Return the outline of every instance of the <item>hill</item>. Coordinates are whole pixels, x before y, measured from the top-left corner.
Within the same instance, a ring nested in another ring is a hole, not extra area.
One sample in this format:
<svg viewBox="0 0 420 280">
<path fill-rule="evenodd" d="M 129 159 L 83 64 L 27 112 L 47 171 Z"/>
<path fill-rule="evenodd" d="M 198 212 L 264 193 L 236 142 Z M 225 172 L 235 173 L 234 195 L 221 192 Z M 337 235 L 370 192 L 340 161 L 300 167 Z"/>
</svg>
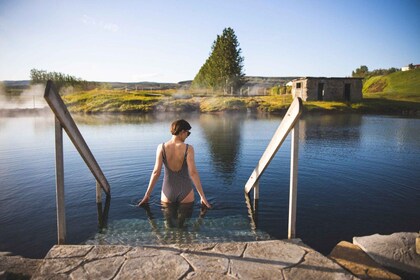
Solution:
<svg viewBox="0 0 420 280">
<path fill-rule="evenodd" d="M 172 89 L 189 88 L 192 82 L 191 80 L 181 81 L 177 83 L 142 82 L 93 82 L 102 87 L 113 89 L 128 90 L 163 90 Z M 283 85 L 297 77 L 273 77 L 251 76 L 245 76 L 245 83 L 242 87 L 249 87 L 270 88 L 275 86 L 279 86 Z M 30 84 L 30 80 L 24 80 L 20 81 L 3 81 L 6 88 L 19 89 L 24 89 L 29 88 Z"/>
<path fill-rule="evenodd" d="M 380 98 L 394 100 L 420 102 L 420 69 L 414 69 L 416 70 L 405 71 L 401 71 L 393 73 L 388 75 L 374 76 L 365 81 L 363 87 L 364 98 Z"/>
</svg>

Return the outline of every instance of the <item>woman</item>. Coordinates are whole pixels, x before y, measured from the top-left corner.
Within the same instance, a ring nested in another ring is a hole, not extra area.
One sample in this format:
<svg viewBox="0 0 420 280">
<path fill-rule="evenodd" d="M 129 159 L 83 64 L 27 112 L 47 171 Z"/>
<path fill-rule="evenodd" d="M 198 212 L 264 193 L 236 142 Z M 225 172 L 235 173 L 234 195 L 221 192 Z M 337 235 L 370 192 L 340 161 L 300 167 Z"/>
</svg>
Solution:
<svg viewBox="0 0 420 280">
<path fill-rule="evenodd" d="M 161 195 L 161 201 L 164 203 L 194 203 L 194 192 L 192 186 L 193 183 L 201 198 L 201 204 L 211 209 L 211 207 L 204 194 L 198 172 L 196 168 L 194 157 L 194 150 L 192 146 L 184 143 L 186 139 L 190 134 L 191 125 L 186 121 L 182 119 L 173 122 L 171 128 L 172 138 L 165 143 L 159 145 L 157 149 L 155 165 L 152 173 L 148 187 L 143 199 L 139 202 L 138 207 L 148 202 L 154 187 L 159 178 L 163 164 L 165 168 L 164 173 L 164 177 Z"/>
</svg>

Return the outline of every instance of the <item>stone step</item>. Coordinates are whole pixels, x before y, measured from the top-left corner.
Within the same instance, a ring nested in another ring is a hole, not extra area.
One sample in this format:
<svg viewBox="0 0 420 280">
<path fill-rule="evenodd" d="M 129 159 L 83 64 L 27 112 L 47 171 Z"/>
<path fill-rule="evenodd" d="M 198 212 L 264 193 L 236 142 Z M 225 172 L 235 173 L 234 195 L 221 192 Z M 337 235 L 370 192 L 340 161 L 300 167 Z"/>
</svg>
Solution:
<svg viewBox="0 0 420 280">
<path fill-rule="evenodd" d="M 32 279 L 233 279 L 336 279 L 358 279 L 333 261 L 307 246 L 297 239 L 293 240 L 278 240 L 247 242 L 209 243 L 163 246 L 139 246 L 135 247 L 119 245 L 56 245 L 49 252 L 36 272 Z"/>
<path fill-rule="evenodd" d="M 329 257 L 336 261 L 336 262 L 349 271 L 354 275 L 362 279 L 367 279 L 384 280 L 388 279 L 393 280 L 397 280 L 401 279 L 401 277 L 387 270 L 381 266 L 373 260 L 358 246 L 346 241 L 342 241 L 336 245 L 329 255 Z"/>
</svg>

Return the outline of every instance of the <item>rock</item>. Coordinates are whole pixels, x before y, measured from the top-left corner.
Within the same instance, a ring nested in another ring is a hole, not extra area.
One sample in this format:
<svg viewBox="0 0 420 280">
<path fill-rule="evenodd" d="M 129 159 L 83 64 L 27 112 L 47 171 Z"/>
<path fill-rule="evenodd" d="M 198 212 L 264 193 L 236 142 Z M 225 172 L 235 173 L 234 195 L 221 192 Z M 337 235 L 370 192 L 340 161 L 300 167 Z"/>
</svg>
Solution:
<svg viewBox="0 0 420 280">
<path fill-rule="evenodd" d="M 242 258 L 231 258 L 231 269 L 230 274 L 241 279 L 283 279 L 282 274 L 282 269 L 298 264 L 303 258 L 306 253 L 306 251 L 299 246 L 288 242 L 276 240 L 274 241 L 268 241 L 252 242 L 248 243 Z"/>
<path fill-rule="evenodd" d="M 396 233 L 389 235 L 383 235 L 375 234 L 370 236 L 358 237 L 353 237 L 353 243 L 359 246 L 364 251 L 374 260 L 378 263 L 386 267 L 397 269 L 397 270 L 417 275 L 420 275 L 420 255 L 416 254 L 415 249 L 415 240 L 419 233 L 401 232 L 403 233 Z"/>
<path fill-rule="evenodd" d="M 301 280 L 314 279 L 321 279 L 326 280 L 330 279 L 339 280 L 356 280 L 357 278 L 346 271 L 340 266 L 331 260 L 327 258 L 321 254 L 311 249 L 304 257 L 302 262 L 293 267 L 284 269 L 283 275 L 285 279 Z"/>
<path fill-rule="evenodd" d="M 181 279 L 190 269 L 189 264 L 179 255 L 166 255 L 161 256 L 157 256 L 142 258 L 128 259 L 122 267 L 115 279 L 121 279 L 119 280 L 128 279 Z"/>
<path fill-rule="evenodd" d="M 68 258 L 81 257 L 85 256 L 92 250 L 94 246 L 80 245 L 55 245 L 48 253 L 45 258 L 47 259 L 62 258 Z"/>
<path fill-rule="evenodd" d="M 391 273 L 371 259 L 360 247 L 351 243 L 344 241 L 342 241 L 336 245 L 332 251 L 329 256 L 331 258 L 354 275 L 362 279 L 378 279 L 384 280 L 388 279 L 397 280 L 401 279 L 398 275 Z"/>
<path fill-rule="evenodd" d="M 43 261 L 39 259 L 31 259 L 25 258 L 18 256 L 0 255 L 0 272 L 3 272 L 3 276 L 0 277 L 0 279 L 22 279 L 31 278 L 33 274 L 34 274 L 38 267 Z"/>
<path fill-rule="evenodd" d="M 419 256 L 420 254 L 420 237 L 417 237 L 416 240 L 416 252 Z"/>
</svg>

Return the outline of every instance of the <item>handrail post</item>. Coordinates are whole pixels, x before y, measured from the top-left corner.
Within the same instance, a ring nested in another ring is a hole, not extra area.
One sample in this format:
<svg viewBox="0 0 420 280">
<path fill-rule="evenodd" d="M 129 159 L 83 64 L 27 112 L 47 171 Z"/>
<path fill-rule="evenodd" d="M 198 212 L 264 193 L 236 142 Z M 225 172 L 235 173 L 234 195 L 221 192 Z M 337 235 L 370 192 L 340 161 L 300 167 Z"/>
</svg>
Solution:
<svg viewBox="0 0 420 280">
<path fill-rule="evenodd" d="M 266 149 L 260 159 L 256 167 L 251 174 L 245 186 L 245 193 L 248 194 L 254 188 L 254 201 L 256 207 L 259 197 L 259 179 L 286 138 L 289 133 L 291 133 L 291 158 L 290 181 L 289 213 L 288 235 L 288 239 L 295 238 L 297 189 L 298 160 L 299 128 L 299 119 L 303 109 L 302 101 L 301 98 L 297 97 L 292 102 L 279 126 L 270 141 Z"/>
<path fill-rule="evenodd" d="M 104 220 L 106 219 L 109 208 L 110 198 L 110 187 L 108 182 L 102 171 L 75 123 L 63 101 L 54 86 L 53 82 L 50 79 L 47 83 L 44 95 L 45 99 L 55 115 L 55 136 L 56 158 L 56 195 L 57 217 L 58 244 L 64 244 L 66 236 L 66 220 L 65 213 L 64 190 L 64 170 L 63 147 L 63 128 L 70 139 L 96 179 L 96 200 L 98 208 L 98 217 L 101 227 L 105 224 Z M 104 211 L 102 211 L 102 188 L 106 195 L 106 203 Z"/>
<path fill-rule="evenodd" d="M 65 244 L 66 234 L 66 222 L 65 209 L 64 186 L 64 169 L 63 146 L 63 129 L 59 120 L 55 117 L 55 130 L 56 164 L 56 200 L 57 222 L 58 244 Z"/>
<path fill-rule="evenodd" d="M 291 132 L 291 156 L 290 179 L 290 183 L 289 206 L 289 212 L 288 235 L 288 239 L 295 238 L 296 232 L 296 220 L 297 198 L 297 191 L 298 169 L 298 164 L 299 128 L 299 121 L 297 121 L 294 127 Z"/>
<path fill-rule="evenodd" d="M 258 200 L 259 198 L 259 182 L 257 181 L 254 185 L 253 190 L 254 194 L 253 192 L 254 196 L 254 200 Z"/>
<path fill-rule="evenodd" d="M 102 203 L 102 188 L 99 182 L 97 180 L 96 182 L 96 203 Z"/>
</svg>

